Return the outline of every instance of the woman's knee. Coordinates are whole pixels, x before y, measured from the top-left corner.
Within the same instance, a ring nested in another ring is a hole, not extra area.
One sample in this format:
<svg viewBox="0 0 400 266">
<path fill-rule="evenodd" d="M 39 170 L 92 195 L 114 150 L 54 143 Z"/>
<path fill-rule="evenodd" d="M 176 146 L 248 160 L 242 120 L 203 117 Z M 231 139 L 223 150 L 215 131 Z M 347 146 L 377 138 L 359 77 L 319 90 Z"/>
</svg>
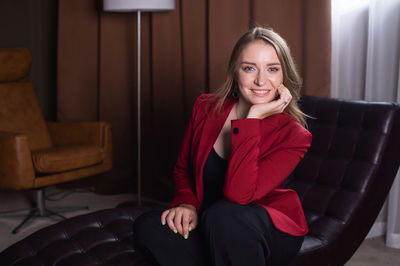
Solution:
<svg viewBox="0 0 400 266">
<path fill-rule="evenodd" d="M 142 214 L 135 220 L 133 227 L 133 237 L 136 244 L 142 245 L 146 245 L 145 243 L 152 240 L 153 239 L 152 235 L 157 234 L 157 232 L 161 230 L 162 229 L 161 220 L 161 212 L 159 211 L 153 211 Z"/>
<path fill-rule="evenodd" d="M 144 213 L 135 219 L 134 224 L 134 231 L 136 231 L 136 229 L 140 229 L 142 230 L 155 225 L 161 224 L 161 216 L 162 212 L 160 211 L 152 211 Z"/>
</svg>

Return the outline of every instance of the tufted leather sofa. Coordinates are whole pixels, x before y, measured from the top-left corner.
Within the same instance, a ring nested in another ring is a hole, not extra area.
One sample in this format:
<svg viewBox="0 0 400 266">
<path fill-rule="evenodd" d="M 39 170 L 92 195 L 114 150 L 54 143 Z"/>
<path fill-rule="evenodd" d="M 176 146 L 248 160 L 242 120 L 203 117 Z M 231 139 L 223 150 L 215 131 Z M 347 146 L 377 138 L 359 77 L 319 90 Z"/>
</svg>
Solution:
<svg viewBox="0 0 400 266">
<path fill-rule="evenodd" d="M 124 265 L 135 265 L 148 266 L 152 265 L 145 258 L 134 252 L 133 239 L 133 222 L 140 214 L 151 209 L 148 207 L 125 207 L 121 208 L 108 209 L 70 218 L 59 223 L 40 230 L 17 243 L 7 249 L 0 254 L 0 265 L 4 266 L 8 265 L 29 266 L 45 266 L 50 265 L 65 266 Z"/>
<path fill-rule="evenodd" d="M 367 234 L 378 214 L 388 193 L 400 163 L 400 106 L 389 103 L 373 103 L 311 97 L 303 97 L 301 104 L 303 111 L 316 118 L 308 120 L 309 128 L 313 135 L 312 145 L 305 157 L 287 181 L 286 186 L 297 191 L 302 202 L 310 230 L 299 253 L 291 265 L 296 266 L 314 265 L 335 266 L 344 265 L 353 254 Z M 38 231 L 10 247 L 0 254 L 0 265 L 130 265 L 152 265 L 147 260 L 134 252 L 132 226 L 134 219 L 149 208 L 130 207 L 110 209 L 72 218 Z"/>
<path fill-rule="evenodd" d="M 303 111 L 316 119 L 308 119 L 309 130 L 314 134 L 311 146 L 305 157 L 288 179 L 286 187 L 296 190 L 302 202 L 309 228 L 309 232 L 304 241 L 301 250 L 292 265 L 301 266 L 322 265 L 326 266 L 343 265 L 349 260 L 366 236 L 374 222 L 388 194 L 399 167 L 400 157 L 400 107 L 392 103 L 370 103 L 362 101 L 349 101 L 325 98 L 303 97 L 301 105 Z"/>
</svg>

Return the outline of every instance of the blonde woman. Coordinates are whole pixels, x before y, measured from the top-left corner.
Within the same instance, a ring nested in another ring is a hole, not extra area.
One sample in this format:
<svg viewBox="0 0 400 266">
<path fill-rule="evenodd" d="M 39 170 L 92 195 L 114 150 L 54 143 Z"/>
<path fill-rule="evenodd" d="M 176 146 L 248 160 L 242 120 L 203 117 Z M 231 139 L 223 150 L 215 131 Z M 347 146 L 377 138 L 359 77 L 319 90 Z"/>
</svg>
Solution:
<svg viewBox="0 0 400 266">
<path fill-rule="evenodd" d="M 135 238 L 137 248 L 161 265 L 253 265 L 286 265 L 297 253 L 308 230 L 303 211 L 297 194 L 291 190 L 283 189 L 283 183 L 303 157 L 311 143 L 311 135 L 305 128 L 305 118 L 297 104 L 301 82 L 287 44 L 278 34 L 271 30 L 257 27 L 250 30 L 239 39 L 234 48 L 230 59 L 225 84 L 214 94 L 206 94 L 199 96 L 194 105 L 192 115 L 184 136 L 179 156 L 173 173 L 175 181 L 176 195 L 168 209 L 162 212 L 150 212 L 139 217 L 135 223 Z"/>
</svg>

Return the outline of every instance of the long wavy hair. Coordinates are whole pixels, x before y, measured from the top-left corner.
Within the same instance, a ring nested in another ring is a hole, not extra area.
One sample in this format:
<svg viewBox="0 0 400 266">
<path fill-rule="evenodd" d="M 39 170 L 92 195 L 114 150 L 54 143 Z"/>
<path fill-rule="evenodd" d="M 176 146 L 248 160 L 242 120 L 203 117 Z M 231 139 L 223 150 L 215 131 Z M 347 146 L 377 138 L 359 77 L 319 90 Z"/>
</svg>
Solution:
<svg viewBox="0 0 400 266">
<path fill-rule="evenodd" d="M 289 90 L 293 98 L 283 112 L 292 117 L 306 128 L 306 115 L 299 109 L 298 102 L 300 95 L 300 91 L 302 84 L 302 80 L 298 73 L 294 60 L 290 52 L 289 47 L 284 39 L 278 34 L 271 29 L 256 27 L 251 29 L 247 32 L 237 41 L 231 54 L 227 71 L 227 76 L 225 81 L 221 87 L 216 91 L 215 96 L 210 99 L 210 101 L 217 101 L 214 110 L 214 114 L 220 114 L 223 103 L 228 98 L 234 98 L 234 94 L 239 92 L 236 74 L 239 66 L 238 60 L 243 50 L 248 44 L 258 40 L 262 40 L 274 47 L 282 67 L 283 73 L 283 83 Z"/>
</svg>

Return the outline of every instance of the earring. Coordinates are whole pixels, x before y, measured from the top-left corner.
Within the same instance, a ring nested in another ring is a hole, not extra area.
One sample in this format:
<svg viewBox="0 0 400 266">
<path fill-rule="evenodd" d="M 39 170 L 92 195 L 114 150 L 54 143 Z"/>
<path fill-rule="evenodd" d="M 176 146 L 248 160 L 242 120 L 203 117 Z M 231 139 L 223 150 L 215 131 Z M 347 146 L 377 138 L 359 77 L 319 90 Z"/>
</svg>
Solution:
<svg viewBox="0 0 400 266">
<path fill-rule="evenodd" d="M 237 99 L 238 97 L 238 92 L 236 88 L 234 88 L 231 94 L 233 98 Z"/>
</svg>

